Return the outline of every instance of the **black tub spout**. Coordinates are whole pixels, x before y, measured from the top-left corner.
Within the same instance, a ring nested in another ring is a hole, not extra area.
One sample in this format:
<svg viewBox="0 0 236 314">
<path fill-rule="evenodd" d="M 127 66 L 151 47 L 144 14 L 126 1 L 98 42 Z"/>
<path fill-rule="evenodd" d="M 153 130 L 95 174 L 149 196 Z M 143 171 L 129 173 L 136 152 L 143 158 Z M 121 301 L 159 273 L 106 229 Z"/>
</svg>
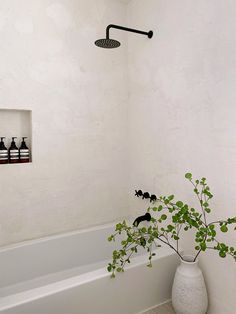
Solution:
<svg viewBox="0 0 236 314">
<path fill-rule="evenodd" d="M 147 214 L 137 217 L 133 223 L 134 226 L 138 227 L 139 224 L 143 221 L 148 221 L 148 223 L 151 219 L 151 217 L 150 213 L 145 213 Z"/>
</svg>

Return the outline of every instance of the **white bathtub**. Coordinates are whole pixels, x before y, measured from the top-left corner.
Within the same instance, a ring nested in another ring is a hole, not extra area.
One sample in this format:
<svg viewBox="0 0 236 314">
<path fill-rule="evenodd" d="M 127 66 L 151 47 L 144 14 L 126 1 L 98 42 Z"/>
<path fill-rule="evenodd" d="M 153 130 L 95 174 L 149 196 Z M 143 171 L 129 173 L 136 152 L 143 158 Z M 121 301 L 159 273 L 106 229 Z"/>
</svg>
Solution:
<svg viewBox="0 0 236 314">
<path fill-rule="evenodd" d="M 147 261 L 147 256 L 141 255 L 133 259 L 131 265 L 127 268 L 125 273 L 117 275 L 116 279 L 111 279 L 109 274 L 106 270 L 106 266 L 111 257 L 114 247 L 114 243 L 109 243 L 106 238 L 113 232 L 114 227 L 110 225 L 100 227 L 27 242 L 5 248 L 0 250 L 0 313 L 5 314 L 124 314 L 138 314 L 170 299 L 172 279 L 179 259 L 167 248 L 161 248 L 153 261 L 153 268 L 146 267 Z"/>
</svg>

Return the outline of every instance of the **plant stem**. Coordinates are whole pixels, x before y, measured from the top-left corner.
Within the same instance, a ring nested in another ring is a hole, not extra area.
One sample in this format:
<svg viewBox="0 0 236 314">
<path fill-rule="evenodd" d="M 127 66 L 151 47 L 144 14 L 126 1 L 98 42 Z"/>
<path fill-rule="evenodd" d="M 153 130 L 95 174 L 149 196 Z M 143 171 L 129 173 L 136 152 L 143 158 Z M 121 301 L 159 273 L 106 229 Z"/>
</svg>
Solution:
<svg viewBox="0 0 236 314">
<path fill-rule="evenodd" d="M 177 249 L 168 242 L 170 241 L 167 242 L 162 239 L 161 240 L 161 236 L 162 236 L 166 237 L 163 235 L 160 236 L 156 238 L 161 241 L 163 243 L 167 245 L 177 253 L 179 257 L 183 260 L 182 256 L 181 255 L 178 251 L 179 250 L 175 250 Z"/>
<path fill-rule="evenodd" d="M 205 225 L 205 226 L 207 225 L 206 218 L 206 214 L 204 209 L 202 205 L 202 194 L 203 188 L 202 186 L 201 196 L 200 198 L 198 193 L 196 193 L 196 194 L 200 204 L 201 209 L 203 214 Z M 197 189 L 197 185 L 195 185 L 190 179 L 191 184 L 193 185 L 195 189 Z"/>
</svg>

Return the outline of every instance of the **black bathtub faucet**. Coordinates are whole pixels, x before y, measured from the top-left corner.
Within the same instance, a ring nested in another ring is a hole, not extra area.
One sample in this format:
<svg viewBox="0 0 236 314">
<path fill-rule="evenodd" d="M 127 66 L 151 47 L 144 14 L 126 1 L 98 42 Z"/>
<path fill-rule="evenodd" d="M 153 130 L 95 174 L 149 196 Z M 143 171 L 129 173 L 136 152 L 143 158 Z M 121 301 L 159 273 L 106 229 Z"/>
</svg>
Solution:
<svg viewBox="0 0 236 314">
<path fill-rule="evenodd" d="M 143 221 L 148 221 L 148 223 L 151 219 L 151 217 L 150 213 L 145 213 L 147 214 L 137 217 L 133 223 L 134 226 L 137 227 L 138 227 L 139 224 Z"/>
</svg>

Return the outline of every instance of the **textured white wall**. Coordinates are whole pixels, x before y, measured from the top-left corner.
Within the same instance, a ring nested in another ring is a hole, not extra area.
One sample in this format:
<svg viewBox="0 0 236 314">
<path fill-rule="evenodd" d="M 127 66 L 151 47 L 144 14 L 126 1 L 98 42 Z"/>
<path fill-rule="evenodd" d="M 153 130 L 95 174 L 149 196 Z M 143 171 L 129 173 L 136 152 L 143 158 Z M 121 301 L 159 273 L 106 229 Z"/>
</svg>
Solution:
<svg viewBox="0 0 236 314">
<path fill-rule="evenodd" d="M 205 0 L 194 1 L 184 0 L 177 1 L 163 0 L 134 0 L 129 4 L 128 19 L 130 25 L 148 29 L 152 28 L 155 33 L 151 42 L 144 42 L 137 36 L 129 35 L 129 70 L 130 78 L 129 123 L 131 167 L 131 180 L 129 189 L 130 195 L 138 187 L 162 194 L 173 193 L 187 201 L 192 199 L 191 188 L 184 178 L 184 173 L 191 170 L 195 176 L 206 176 L 215 195 L 212 207 L 216 210 L 211 219 L 236 215 L 236 162 L 236 43 L 234 34 L 236 30 L 236 2 L 231 0 L 221 0 L 217 1 Z M 212 251 L 202 256 L 201 262 L 206 278 L 211 301 L 209 314 L 235 314 L 236 276 L 236 265 L 230 257 L 223 261 Z M 236 233 L 220 237 L 220 239 L 236 246 Z M 130 198 L 131 211 L 138 207 L 141 214 L 143 205 Z"/>
<path fill-rule="evenodd" d="M 191 200 L 190 188 L 183 178 L 185 171 L 191 171 L 197 176 L 206 176 L 215 194 L 213 218 L 235 215 L 236 196 L 234 189 L 236 181 L 235 172 L 236 143 L 235 130 L 236 44 L 234 40 L 236 5 L 234 1 L 226 0 L 210 1 L 131 0 L 128 9 L 128 20 L 126 20 L 126 6 L 117 0 L 62 0 L 58 1 L 2 0 L 0 6 L 0 108 L 31 109 L 33 117 L 33 163 L 28 165 L 9 165 L 0 167 L 0 245 L 98 224 L 117 219 L 127 214 L 127 184 L 128 166 L 130 175 L 129 195 L 138 187 L 159 193 L 174 193 L 187 200 Z M 212 253 L 201 258 L 211 298 L 210 314 L 233 314 L 236 276 L 235 264 L 229 259 L 222 261 Z M 125 43 L 126 35 L 116 31 L 116 37 L 122 39 L 122 48 L 110 51 L 96 48 L 93 44 L 94 40 L 104 36 L 106 25 L 112 22 L 148 30 L 153 29 L 155 33 L 152 40 L 133 34 L 129 35 L 128 59 L 129 67 L 127 72 L 127 47 Z M 142 212 L 144 206 L 130 197 L 130 213 Z M 227 236 L 227 241 L 236 245 L 235 236 Z M 129 85 L 126 79 L 129 72 Z"/>
<path fill-rule="evenodd" d="M 117 0 L 61 0 L 57 1 L 47 0 L 34 1 L 28 0 L 3 0 L 0 4 L 0 108 L 21 109 L 32 109 L 33 127 L 33 163 L 28 165 L 6 165 L 0 167 L 0 246 L 11 243 L 102 223 L 117 219 L 125 214 L 127 201 L 126 174 L 126 128 L 127 112 L 126 39 L 120 32 L 116 37 L 122 39 L 123 46 L 118 50 L 109 51 L 95 47 L 94 40 L 105 36 L 105 27 L 109 22 L 126 24 L 126 6 Z"/>
</svg>

